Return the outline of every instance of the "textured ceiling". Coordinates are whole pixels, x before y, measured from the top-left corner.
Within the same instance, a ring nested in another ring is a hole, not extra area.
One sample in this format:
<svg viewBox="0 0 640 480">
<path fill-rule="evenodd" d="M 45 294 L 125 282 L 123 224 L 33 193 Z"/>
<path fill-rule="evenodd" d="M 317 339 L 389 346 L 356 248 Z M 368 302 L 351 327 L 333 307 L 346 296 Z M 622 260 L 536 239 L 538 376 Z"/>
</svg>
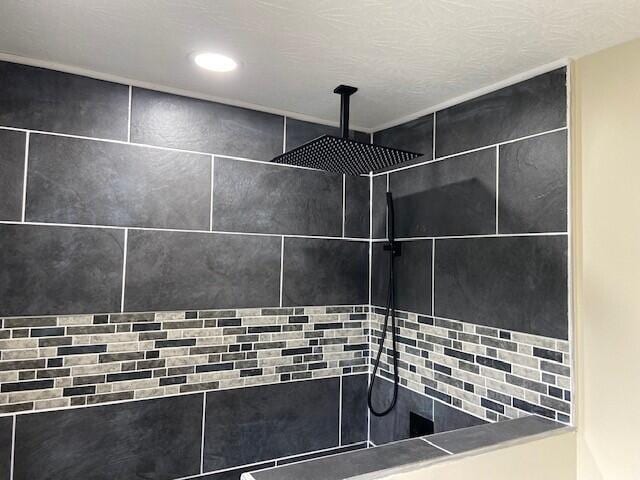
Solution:
<svg viewBox="0 0 640 480">
<path fill-rule="evenodd" d="M 640 36 L 640 1 L 636 0 L 198 0 L 0 0 L 0 52 L 48 61 L 197 93 L 337 121 L 339 99 L 329 92 L 340 82 L 360 87 L 352 102 L 352 123 L 370 129 L 558 59 L 582 55 Z M 242 62 L 242 68 L 230 74 L 217 74 L 198 70 L 190 61 L 189 54 L 203 50 L 223 51 Z"/>
</svg>

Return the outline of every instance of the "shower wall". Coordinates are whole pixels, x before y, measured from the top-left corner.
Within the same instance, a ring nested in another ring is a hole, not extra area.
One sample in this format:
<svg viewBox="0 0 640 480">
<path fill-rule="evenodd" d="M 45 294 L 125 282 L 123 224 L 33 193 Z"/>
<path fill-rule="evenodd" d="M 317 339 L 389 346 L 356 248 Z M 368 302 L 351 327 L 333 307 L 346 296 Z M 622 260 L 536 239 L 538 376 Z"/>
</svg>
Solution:
<svg viewBox="0 0 640 480">
<path fill-rule="evenodd" d="M 382 249 L 385 235 L 385 191 L 392 191 L 395 203 L 396 235 L 402 242 L 402 255 L 397 260 L 397 299 L 403 403 L 433 414 L 438 429 L 537 414 L 565 423 L 571 423 L 571 364 L 568 274 L 568 214 L 567 93 L 566 68 L 560 68 L 412 121 L 374 134 L 374 143 L 426 153 L 409 165 L 373 175 L 372 229 L 373 233 L 371 295 L 372 348 L 377 348 L 383 317 L 387 286 L 388 255 Z M 390 434 L 389 424 L 396 425 L 395 437 L 407 436 L 409 407 L 396 409 L 395 420 L 371 418 L 372 441 Z M 384 355 L 383 378 L 391 379 L 390 356 Z M 381 394 L 390 398 L 390 382 L 381 385 Z"/>
<path fill-rule="evenodd" d="M 28 479 L 143 478 L 172 479 L 233 468 L 318 451 L 362 446 L 367 437 L 367 414 L 364 402 L 368 368 L 369 180 L 267 163 L 274 155 L 323 133 L 335 133 L 337 129 L 266 113 L 0 61 L 0 315 L 0 478 Z M 236 469 L 205 478 L 239 478 Z M 370 136 L 354 132 L 361 141 Z"/>
</svg>

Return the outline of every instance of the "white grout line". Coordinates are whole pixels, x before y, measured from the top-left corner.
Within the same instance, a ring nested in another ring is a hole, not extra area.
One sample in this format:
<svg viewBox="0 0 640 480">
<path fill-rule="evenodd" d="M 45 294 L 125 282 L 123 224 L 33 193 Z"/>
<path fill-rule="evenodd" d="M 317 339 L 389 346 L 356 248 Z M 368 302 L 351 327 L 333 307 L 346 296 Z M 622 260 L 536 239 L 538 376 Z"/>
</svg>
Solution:
<svg viewBox="0 0 640 480">
<path fill-rule="evenodd" d="M 338 411 L 339 415 L 338 420 L 338 446 L 342 446 L 342 409 L 343 387 L 343 378 L 341 375 L 339 382 L 339 397 L 338 402 L 339 400 Z"/>
<path fill-rule="evenodd" d="M 287 128 L 287 116 L 284 116 L 283 125 L 283 140 L 282 153 L 285 153 L 286 151 Z"/>
<path fill-rule="evenodd" d="M 280 271 L 280 295 L 279 304 L 281 308 L 283 305 L 283 293 L 284 271 L 284 256 L 285 238 L 286 237 L 282 236 L 281 243 L 281 248 Z"/>
<path fill-rule="evenodd" d="M 213 211 L 214 181 L 215 155 L 211 155 L 210 189 L 210 215 L 209 230 L 213 232 Z"/>
<path fill-rule="evenodd" d="M 432 446 L 448 454 L 449 455 L 454 455 L 454 453 L 444 448 L 437 445 L 430 441 L 425 438 L 422 438 L 423 441 Z"/>
<path fill-rule="evenodd" d="M 346 213 L 346 176 L 344 173 L 342 176 L 342 232 L 342 237 L 345 237 L 345 233 Z"/>
<path fill-rule="evenodd" d="M 270 165 L 278 167 L 292 168 L 329 173 L 325 170 L 288 164 L 275 163 L 263 160 L 259 160 L 213 152 L 208 152 L 160 146 L 114 139 L 102 138 L 78 135 L 37 130 L 5 126 L 0 126 L 0 130 L 16 131 L 36 134 L 69 138 L 83 140 L 87 140 L 146 148 L 174 152 L 209 156 L 213 155 L 234 160 L 255 163 Z"/>
<path fill-rule="evenodd" d="M 373 177 L 371 173 L 369 175 L 369 259 L 368 257 L 369 265 L 368 285 L 369 301 L 369 305 L 371 305 L 372 299 L 372 247 L 373 243 L 371 239 L 373 238 Z"/>
<path fill-rule="evenodd" d="M 432 316 L 435 316 L 435 259 L 436 243 L 436 239 L 432 239 L 432 254 L 431 289 L 431 312 Z"/>
<path fill-rule="evenodd" d="M 428 240 L 437 239 L 435 240 L 454 239 L 464 239 L 487 238 L 497 238 L 520 237 L 529 237 L 552 236 L 564 236 L 568 235 L 568 232 L 533 232 L 529 233 L 505 233 L 497 234 L 493 233 L 489 234 L 453 235 L 447 236 L 443 236 L 431 237 L 427 236 L 421 237 L 408 237 L 396 238 L 396 241 L 405 241 L 409 242 L 411 241 Z M 372 239 L 372 243 L 378 243 L 386 241 L 386 239 L 379 239 Z"/>
<path fill-rule="evenodd" d="M 30 133 L 26 131 L 25 145 L 24 166 L 23 185 L 22 208 L 21 220 L 24 224 L 26 216 L 26 203 L 27 191 L 28 165 L 29 149 Z"/>
<path fill-rule="evenodd" d="M 17 416 L 14 414 L 12 422 L 12 436 L 11 447 L 10 470 L 10 480 L 14 480 L 15 462 L 15 454 L 16 432 L 16 426 Z"/>
<path fill-rule="evenodd" d="M 124 234 L 123 259 L 122 278 L 121 302 L 121 312 L 124 312 L 125 298 L 125 293 L 126 271 L 127 258 L 128 240 L 128 229 L 124 229 Z"/>
<path fill-rule="evenodd" d="M 432 159 L 436 159 L 436 116 L 437 112 L 433 111 L 433 121 L 432 142 Z"/>
<path fill-rule="evenodd" d="M 202 428 L 201 437 L 201 442 L 200 463 L 200 474 L 204 473 L 204 456 L 205 434 L 205 428 L 206 406 L 206 400 L 207 394 L 203 392 L 202 413 L 202 419 L 201 430 Z"/>
<path fill-rule="evenodd" d="M 569 128 L 565 126 L 555 129 L 546 131 L 517 138 L 483 146 L 447 155 L 417 163 L 405 166 L 401 166 L 395 169 L 379 173 L 372 175 L 378 176 L 397 172 L 418 167 L 425 165 L 442 161 L 458 157 L 472 153 L 497 147 L 502 145 L 506 145 L 533 138 L 566 130 Z"/>
<path fill-rule="evenodd" d="M 132 87 L 133 86 L 129 85 L 128 94 L 128 112 L 127 133 L 127 142 L 129 142 L 130 144 L 131 138 L 131 123 L 132 117 L 131 113 L 132 99 Z"/>
<path fill-rule="evenodd" d="M 496 173 L 495 186 L 496 190 L 495 211 L 495 231 L 496 235 L 499 234 L 499 177 L 500 161 L 500 157 L 499 153 L 500 147 L 496 145 Z"/>
</svg>

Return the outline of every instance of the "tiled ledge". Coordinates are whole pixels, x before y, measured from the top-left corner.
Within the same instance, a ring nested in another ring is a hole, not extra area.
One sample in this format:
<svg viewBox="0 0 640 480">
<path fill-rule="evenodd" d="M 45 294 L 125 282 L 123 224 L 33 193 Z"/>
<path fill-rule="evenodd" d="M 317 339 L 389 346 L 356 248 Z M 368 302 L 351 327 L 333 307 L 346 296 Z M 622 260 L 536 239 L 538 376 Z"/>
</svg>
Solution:
<svg viewBox="0 0 640 480">
<path fill-rule="evenodd" d="M 377 447 L 324 457 L 291 465 L 264 469 L 242 475 L 240 480 L 296 480 L 302 478 L 306 480 L 335 480 L 354 479 L 365 480 L 378 478 L 382 475 L 420 463 L 425 465 L 432 461 L 446 458 L 459 454 L 495 447 L 506 442 L 511 442 L 554 431 L 571 429 L 561 424 L 535 415 L 523 418 L 478 426 L 392 443 Z"/>
</svg>

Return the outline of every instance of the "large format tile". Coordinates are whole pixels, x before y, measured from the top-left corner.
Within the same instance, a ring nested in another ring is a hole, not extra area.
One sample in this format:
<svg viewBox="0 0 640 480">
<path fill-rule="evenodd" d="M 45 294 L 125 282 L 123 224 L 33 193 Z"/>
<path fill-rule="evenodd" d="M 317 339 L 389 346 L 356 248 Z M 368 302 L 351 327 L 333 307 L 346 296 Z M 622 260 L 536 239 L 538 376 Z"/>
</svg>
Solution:
<svg viewBox="0 0 640 480">
<path fill-rule="evenodd" d="M 217 157 L 214 166 L 213 230 L 327 236 L 340 236 L 342 232 L 342 176 L 326 172 L 228 159 Z"/>
<path fill-rule="evenodd" d="M 436 156 L 439 157 L 529 135 L 564 127 L 566 123 L 566 70 L 564 67 L 501 89 L 437 112 L 436 117 Z"/>
<path fill-rule="evenodd" d="M 134 88 L 132 93 L 131 122 L 131 141 L 146 144 L 261 160 L 269 160 L 282 152 L 284 128 L 284 118 L 281 116 L 233 106 L 138 88 Z"/>
<path fill-rule="evenodd" d="M 369 195 L 370 189 L 370 178 L 346 175 L 345 178 L 345 236 L 355 238 L 369 238 L 369 231 L 370 211 L 369 207 L 370 201 Z"/>
<path fill-rule="evenodd" d="M 211 156 L 177 152 L 106 142 L 45 135 L 30 135 L 26 220 L 43 222 L 208 230 L 210 221 Z"/>
<path fill-rule="evenodd" d="M 5 62 L 0 62 L 0 125 L 36 130 L 122 140 L 127 140 L 128 104 L 128 86 L 55 71 L 41 68 Z"/>
<path fill-rule="evenodd" d="M 121 480 L 140 479 L 167 480 L 199 473 L 202 424 L 202 411 L 203 399 L 201 393 L 157 399 L 18 416 L 16 428 L 15 479 L 80 480 Z"/>
<path fill-rule="evenodd" d="M 13 417 L 9 416 L 0 417 L 0 478 L 5 479 L 10 479 L 11 459 L 13 428 Z"/>
<path fill-rule="evenodd" d="M 420 439 L 413 439 L 380 447 L 361 450 L 333 456 L 321 458 L 307 462 L 252 473 L 253 479 L 258 480 L 340 480 L 358 477 L 365 474 L 408 465 L 433 459 L 448 455 L 443 451 L 433 446 Z"/>
<path fill-rule="evenodd" d="M 413 412 L 428 419 L 433 419 L 433 400 L 427 396 L 419 394 L 399 385 L 398 398 L 396 405 L 392 411 L 384 417 L 380 417 L 370 414 L 370 440 L 376 445 L 409 438 L 410 434 L 410 413 Z M 386 409 L 391 403 L 393 392 L 393 382 L 377 377 L 373 389 L 373 405 L 376 410 Z"/>
<path fill-rule="evenodd" d="M 387 233 L 386 217 L 387 213 L 386 197 L 388 176 L 386 174 L 373 177 L 372 207 L 372 232 L 373 238 L 377 239 L 386 237 Z"/>
<path fill-rule="evenodd" d="M 25 156 L 25 141 L 26 133 L 7 130 L 0 130 L 0 192 L 2 192 L 2 201 L 0 201 L 0 220 L 21 220 L 22 213 L 23 191 Z"/>
<path fill-rule="evenodd" d="M 395 303 L 396 309 L 418 313 L 431 314 L 431 287 L 432 265 L 432 240 L 427 240 L 401 241 L 401 255 L 394 258 L 395 288 Z M 384 250 L 384 243 L 378 242 L 372 245 L 372 303 L 377 306 L 386 306 L 388 295 L 389 269 L 389 252 Z"/>
<path fill-rule="evenodd" d="M 434 432 L 438 433 L 443 432 L 452 431 L 469 427 L 486 424 L 486 421 L 478 417 L 469 414 L 461 410 L 452 407 L 438 401 L 434 401 L 433 411 L 434 427 Z"/>
<path fill-rule="evenodd" d="M 379 145 L 390 147 L 422 154 L 421 159 L 423 161 L 432 159 L 433 151 L 433 114 L 429 114 L 402 124 L 373 133 L 373 143 Z"/>
<path fill-rule="evenodd" d="M 491 148 L 437 162 L 391 173 L 389 190 L 393 193 L 396 237 L 459 235 L 495 233 L 496 148 Z"/>
<path fill-rule="evenodd" d="M 287 117 L 286 124 L 286 151 L 290 150 L 317 138 L 323 135 L 341 136 L 339 127 L 334 127 L 316 123 L 299 120 Z M 350 138 L 365 143 L 370 143 L 370 135 L 366 133 L 350 130 Z"/>
<path fill-rule="evenodd" d="M 207 393 L 205 426 L 204 469 L 208 471 L 257 462 L 270 459 L 338 446 L 339 412 L 339 378 L 331 378 L 227 390 Z"/>
<path fill-rule="evenodd" d="M 562 232 L 567 230 L 567 187 L 568 183 L 567 172 L 568 165 L 567 156 L 567 131 L 560 131 L 500 146 L 499 183 L 499 233 L 510 233 Z"/>
<path fill-rule="evenodd" d="M 2 268 L 0 275 L 0 315 L 34 315 L 86 313 L 119 311 L 121 294 L 124 232 L 110 229 L 21 225 L 0 225 L 0 264 Z"/>
<path fill-rule="evenodd" d="M 437 240 L 435 250 L 435 315 L 468 322 L 567 340 L 568 330 L 567 279 L 567 237 L 562 236 L 551 236 L 456 239 Z"/>
<path fill-rule="evenodd" d="M 360 375 L 348 375 L 342 377 L 342 408 L 341 441 L 342 445 L 346 445 L 367 440 L 367 416 L 368 409 L 367 402 L 368 374 L 362 374 Z"/>
<path fill-rule="evenodd" d="M 368 303 L 368 254 L 369 246 L 367 242 L 324 239 L 292 238 L 285 238 L 283 270 L 283 306 L 292 306 L 358 304 Z"/>
<path fill-rule="evenodd" d="M 455 454 L 469 451 L 528 436 L 542 433 L 564 427 L 564 425 L 555 422 L 538 416 L 529 416 L 523 418 L 482 425 L 433 435 L 425 437 L 431 443 Z"/>
<path fill-rule="evenodd" d="M 281 239 L 274 237 L 178 232 L 141 231 L 129 231 L 128 243 L 125 300 L 125 311 L 169 310 L 258 307 L 279 305 L 280 260 Z"/>
</svg>

